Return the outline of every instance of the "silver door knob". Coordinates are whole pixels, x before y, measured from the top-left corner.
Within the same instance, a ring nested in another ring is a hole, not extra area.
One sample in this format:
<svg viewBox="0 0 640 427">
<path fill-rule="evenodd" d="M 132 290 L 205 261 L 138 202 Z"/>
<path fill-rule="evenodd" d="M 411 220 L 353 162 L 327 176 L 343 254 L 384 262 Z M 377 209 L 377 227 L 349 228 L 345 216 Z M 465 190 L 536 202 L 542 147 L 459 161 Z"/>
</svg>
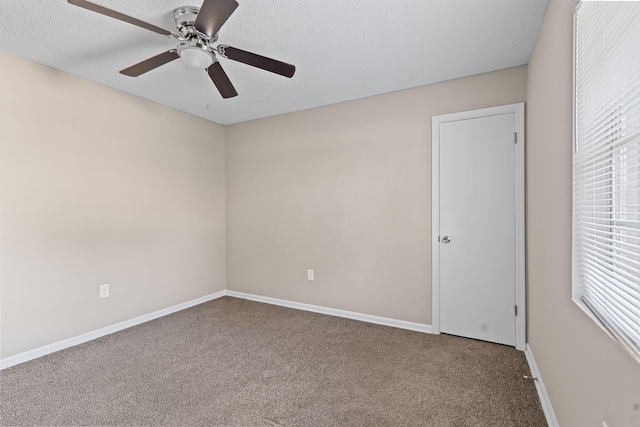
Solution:
<svg viewBox="0 0 640 427">
<path fill-rule="evenodd" d="M 441 243 L 449 243 L 451 241 L 449 237 L 450 236 L 444 236 L 441 241 L 443 242 Z"/>
</svg>

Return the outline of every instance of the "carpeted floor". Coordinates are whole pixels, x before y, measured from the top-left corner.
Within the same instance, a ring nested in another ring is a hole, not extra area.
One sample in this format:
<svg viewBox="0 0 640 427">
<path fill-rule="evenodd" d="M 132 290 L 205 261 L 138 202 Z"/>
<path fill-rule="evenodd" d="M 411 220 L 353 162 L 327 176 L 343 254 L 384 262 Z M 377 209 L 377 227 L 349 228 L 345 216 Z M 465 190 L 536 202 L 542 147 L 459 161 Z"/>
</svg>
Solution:
<svg viewBox="0 0 640 427">
<path fill-rule="evenodd" d="M 151 425 L 194 426 L 215 425 L 238 426 L 546 426 L 534 384 L 523 377 L 529 370 L 523 353 L 509 347 L 445 335 L 430 335 L 237 299 L 224 297 L 0 372 L 1 425 Z"/>
</svg>

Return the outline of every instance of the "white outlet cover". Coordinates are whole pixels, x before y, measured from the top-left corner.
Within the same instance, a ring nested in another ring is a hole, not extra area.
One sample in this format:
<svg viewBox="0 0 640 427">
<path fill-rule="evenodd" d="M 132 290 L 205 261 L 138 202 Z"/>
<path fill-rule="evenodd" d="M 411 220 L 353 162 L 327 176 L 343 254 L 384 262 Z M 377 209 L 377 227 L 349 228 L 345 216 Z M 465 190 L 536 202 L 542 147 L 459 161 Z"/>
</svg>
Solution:
<svg viewBox="0 0 640 427">
<path fill-rule="evenodd" d="M 109 297 L 109 284 L 104 284 L 100 286 L 99 294 L 100 298 L 104 298 Z"/>
<path fill-rule="evenodd" d="M 313 281 L 314 279 L 314 270 L 307 270 L 307 277 L 309 281 Z"/>
</svg>

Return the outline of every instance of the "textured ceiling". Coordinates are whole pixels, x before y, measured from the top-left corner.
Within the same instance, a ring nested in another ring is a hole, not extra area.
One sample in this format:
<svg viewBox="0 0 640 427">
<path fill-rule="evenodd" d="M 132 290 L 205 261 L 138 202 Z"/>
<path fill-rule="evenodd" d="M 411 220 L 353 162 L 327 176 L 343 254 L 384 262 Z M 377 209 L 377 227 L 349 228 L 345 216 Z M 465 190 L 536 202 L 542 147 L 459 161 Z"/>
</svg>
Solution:
<svg viewBox="0 0 640 427">
<path fill-rule="evenodd" d="M 218 34 L 220 42 L 296 65 L 296 75 L 289 79 L 222 58 L 221 63 L 239 93 L 237 97 L 223 100 L 204 71 L 189 69 L 180 59 L 136 78 L 123 76 L 117 71 L 176 46 L 176 41 L 145 30 L 69 4 L 64 0 L 0 0 L 0 49 L 221 124 L 228 124 L 320 106 L 526 64 L 528 60 L 547 5 L 547 0 L 424 0 L 238 0 L 240 5 Z M 171 30 L 175 29 L 172 11 L 190 0 L 90 0 L 96 3 Z M 203 0 L 192 0 L 191 5 L 200 6 Z"/>
</svg>

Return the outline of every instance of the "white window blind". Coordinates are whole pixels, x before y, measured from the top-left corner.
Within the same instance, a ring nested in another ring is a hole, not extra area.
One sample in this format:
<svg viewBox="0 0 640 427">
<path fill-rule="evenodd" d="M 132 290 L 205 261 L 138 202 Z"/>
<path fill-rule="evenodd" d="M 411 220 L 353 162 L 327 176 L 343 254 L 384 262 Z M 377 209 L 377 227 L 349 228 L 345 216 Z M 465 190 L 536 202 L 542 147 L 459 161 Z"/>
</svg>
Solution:
<svg viewBox="0 0 640 427">
<path fill-rule="evenodd" d="M 575 85 L 573 191 L 573 299 L 580 305 L 584 304 L 602 326 L 640 361 L 640 2 L 617 2 L 583 1 L 577 4 L 575 15 Z"/>
</svg>

